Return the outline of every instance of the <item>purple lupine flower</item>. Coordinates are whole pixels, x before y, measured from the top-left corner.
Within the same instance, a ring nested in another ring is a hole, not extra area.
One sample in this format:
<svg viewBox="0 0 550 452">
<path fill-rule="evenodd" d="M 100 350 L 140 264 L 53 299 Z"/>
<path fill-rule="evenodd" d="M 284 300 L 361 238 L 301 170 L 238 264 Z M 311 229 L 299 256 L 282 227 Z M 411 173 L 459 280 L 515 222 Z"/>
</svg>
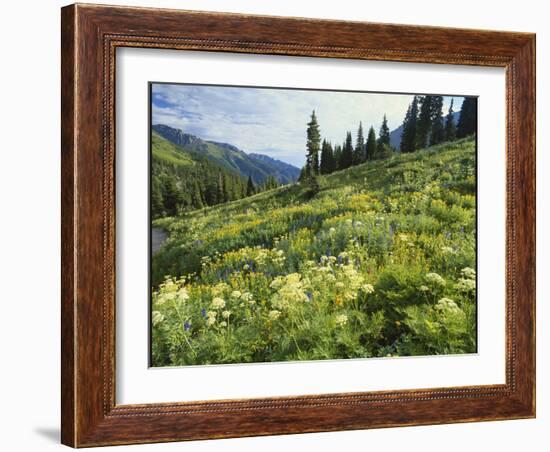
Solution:
<svg viewBox="0 0 550 452">
<path fill-rule="evenodd" d="M 184 326 L 184 331 L 189 331 L 191 327 L 191 324 L 189 322 L 185 322 L 183 326 Z"/>
<path fill-rule="evenodd" d="M 206 317 L 206 310 L 207 309 L 203 308 L 202 307 L 201 312 L 202 317 Z"/>
</svg>

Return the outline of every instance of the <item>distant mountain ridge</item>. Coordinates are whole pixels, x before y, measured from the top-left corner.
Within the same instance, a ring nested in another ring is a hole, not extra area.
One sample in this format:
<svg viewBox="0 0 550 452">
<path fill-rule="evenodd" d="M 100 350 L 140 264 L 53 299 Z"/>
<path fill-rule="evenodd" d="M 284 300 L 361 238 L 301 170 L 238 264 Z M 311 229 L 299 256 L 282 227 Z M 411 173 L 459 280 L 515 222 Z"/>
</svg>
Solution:
<svg viewBox="0 0 550 452">
<path fill-rule="evenodd" d="M 186 151 L 199 154 L 215 162 L 221 166 L 238 173 L 245 177 L 251 176 L 255 183 L 261 184 L 270 176 L 274 177 L 279 183 L 284 184 L 293 182 L 299 177 L 300 169 L 262 154 L 248 154 L 231 144 L 205 140 L 164 124 L 155 124 L 151 128 L 162 137 Z"/>
</svg>

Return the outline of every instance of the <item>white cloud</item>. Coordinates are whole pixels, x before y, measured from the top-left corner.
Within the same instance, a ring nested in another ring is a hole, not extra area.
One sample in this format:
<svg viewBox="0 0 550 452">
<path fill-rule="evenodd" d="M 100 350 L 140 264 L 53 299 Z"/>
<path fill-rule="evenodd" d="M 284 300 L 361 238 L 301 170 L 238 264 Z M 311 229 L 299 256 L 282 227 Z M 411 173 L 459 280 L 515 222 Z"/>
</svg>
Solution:
<svg viewBox="0 0 550 452">
<path fill-rule="evenodd" d="M 378 132 L 384 113 L 387 117 L 390 129 L 396 129 L 401 123 L 413 95 L 324 91 L 190 85 L 154 84 L 153 89 L 152 124 L 163 123 L 208 140 L 231 143 L 247 152 L 260 152 L 301 167 L 304 161 L 306 138 L 306 129 L 312 110 L 315 110 L 321 130 L 322 137 L 334 143 L 342 143 L 347 131 L 352 131 L 354 137 L 360 120 L 366 132 L 371 125 Z M 454 109 L 458 111 L 461 98 L 456 98 Z M 445 114 L 451 98 L 445 98 Z"/>
</svg>

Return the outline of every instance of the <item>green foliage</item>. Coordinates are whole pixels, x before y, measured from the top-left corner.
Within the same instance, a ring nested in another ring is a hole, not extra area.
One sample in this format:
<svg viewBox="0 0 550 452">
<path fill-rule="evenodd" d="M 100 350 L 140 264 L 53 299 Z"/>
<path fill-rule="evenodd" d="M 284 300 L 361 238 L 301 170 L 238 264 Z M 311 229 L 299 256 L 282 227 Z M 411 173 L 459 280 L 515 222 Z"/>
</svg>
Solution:
<svg viewBox="0 0 550 452">
<path fill-rule="evenodd" d="M 418 137 L 417 139 L 418 117 L 418 103 L 419 101 L 418 96 L 414 96 L 412 103 L 409 105 L 403 124 L 403 131 L 400 146 L 400 152 L 405 153 L 413 152 L 417 149 Z"/>
<path fill-rule="evenodd" d="M 319 126 L 315 113 L 313 110 L 311 117 L 307 130 L 307 150 L 306 163 L 308 172 L 312 175 L 319 175 L 319 157 L 321 138 Z"/>
<path fill-rule="evenodd" d="M 462 105 L 461 112 L 457 127 L 456 136 L 459 138 L 463 138 L 476 133 L 477 129 L 477 97 L 465 97 Z"/>
<path fill-rule="evenodd" d="M 428 146 L 430 142 L 430 138 L 432 114 L 432 96 L 423 96 L 419 98 L 420 108 L 418 118 L 416 130 L 416 144 L 415 148 L 420 149 L 424 148 Z"/>
<path fill-rule="evenodd" d="M 279 185 L 274 176 L 267 176 L 263 184 L 257 186 L 251 181 L 252 189 L 239 173 L 220 165 L 206 157 L 188 152 L 165 139 L 153 131 L 152 138 L 151 199 L 151 212 L 153 218 L 178 215 L 183 212 L 228 202 L 248 196 L 255 193 L 260 189 L 272 189 Z"/>
<path fill-rule="evenodd" d="M 446 141 L 445 136 L 445 132 L 442 109 L 443 107 L 443 96 L 432 96 L 431 109 L 431 124 L 430 145 L 435 145 Z"/>
<path fill-rule="evenodd" d="M 351 132 L 347 132 L 346 139 L 343 145 L 341 159 L 339 165 L 339 169 L 344 169 L 348 168 L 353 165 L 353 150 L 352 137 Z"/>
<path fill-rule="evenodd" d="M 452 141 L 456 139 L 456 127 L 454 119 L 454 111 L 453 109 L 454 99 L 451 99 L 451 103 L 448 112 L 445 122 L 445 141 Z"/>
<path fill-rule="evenodd" d="M 375 160 L 315 178 L 317 187 L 312 194 L 309 181 L 278 187 L 246 198 L 189 212 L 183 216 L 156 220 L 155 225 L 169 232 L 169 238 L 153 259 L 152 353 L 154 366 L 197 364 L 404 356 L 476 352 L 475 159 L 475 141 L 466 139 L 407 154 L 393 153 L 385 159 Z"/>
<path fill-rule="evenodd" d="M 331 144 L 325 140 L 323 140 L 321 155 L 320 168 L 320 174 L 329 174 L 333 172 L 337 169 L 333 150 Z"/>
<path fill-rule="evenodd" d="M 385 114 L 384 115 L 382 124 L 380 128 L 378 141 L 377 146 L 380 147 L 384 146 L 384 145 L 389 147 L 390 145 L 390 131 L 387 122 L 387 118 Z"/>
<path fill-rule="evenodd" d="M 363 131 L 362 123 L 360 122 L 357 134 L 356 144 L 353 155 L 353 163 L 354 165 L 362 163 L 367 159 L 365 154 L 366 150 L 365 149 L 365 141 Z"/>
<path fill-rule="evenodd" d="M 370 127 L 367 140 L 366 147 L 366 159 L 374 159 L 376 154 L 377 144 L 375 132 L 373 127 Z"/>
</svg>

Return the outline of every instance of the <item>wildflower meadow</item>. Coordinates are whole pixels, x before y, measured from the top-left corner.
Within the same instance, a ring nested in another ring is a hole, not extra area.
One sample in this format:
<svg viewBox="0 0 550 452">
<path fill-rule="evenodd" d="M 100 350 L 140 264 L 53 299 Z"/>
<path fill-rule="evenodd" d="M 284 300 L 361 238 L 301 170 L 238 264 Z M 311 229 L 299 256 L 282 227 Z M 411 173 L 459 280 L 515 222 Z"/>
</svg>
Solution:
<svg viewBox="0 0 550 452">
<path fill-rule="evenodd" d="M 303 181 L 265 190 L 251 196 L 154 220 L 153 227 L 165 230 L 168 238 L 152 257 L 151 350 L 153 366 L 192 365 L 474 353 L 476 349 L 476 221 L 475 139 L 470 136 L 409 153 L 392 152 L 387 158 L 365 162 L 315 178 L 315 189 Z"/>
</svg>

